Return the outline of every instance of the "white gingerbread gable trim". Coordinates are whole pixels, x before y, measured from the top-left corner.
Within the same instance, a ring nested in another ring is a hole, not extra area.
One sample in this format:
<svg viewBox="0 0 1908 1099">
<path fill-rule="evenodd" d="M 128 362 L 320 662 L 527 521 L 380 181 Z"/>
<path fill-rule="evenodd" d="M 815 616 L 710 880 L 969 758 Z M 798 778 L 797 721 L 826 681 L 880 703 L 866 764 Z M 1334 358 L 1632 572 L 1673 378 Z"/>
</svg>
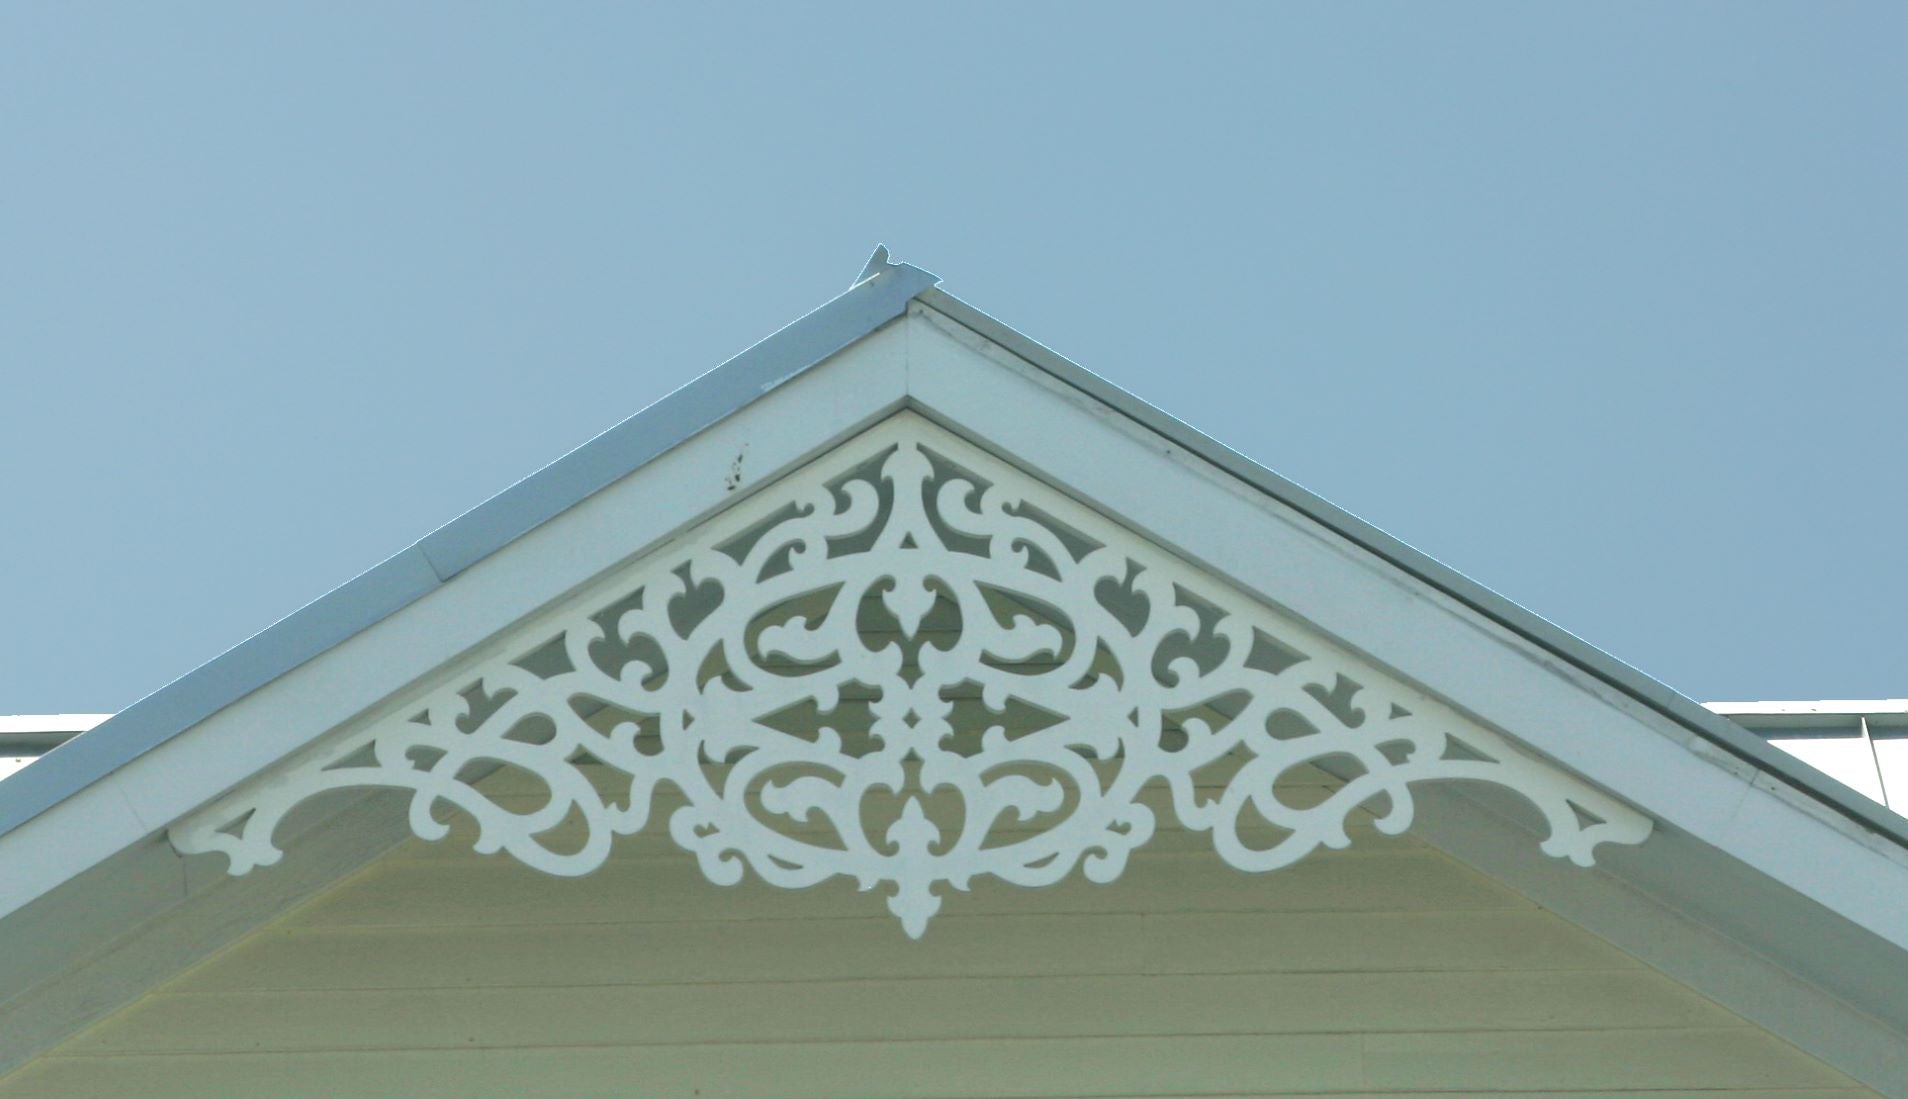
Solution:
<svg viewBox="0 0 1908 1099">
<path fill-rule="evenodd" d="M 60 776 L 79 759 L 112 766 L 26 812 L 0 837 L 0 924 L 12 951 L 0 955 L 0 1070 L 199 958 L 411 834 L 413 821 L 368 795 L 287 824 L 275 836 L 286 856 L 271 870 L 232 878 L 220 858 L 179 855 L 165 838 L 218 816 L 209 806 L 258 794 L 260 775 L 295 773 L 298 759 L 365 731 L 381 713 L 492 662 L 511 663 L 524 624 L 586 604 L 595 585 L 685 550 L 691 530 L 771 496 L 801 470 L 905 411 L 980 464 L 1005 463 L 1028 491 L 1118 526 L 1161 570 L 1182 569 L 1212 582 L 1249 613 L 1303 628 L 1319 650 L 1376 670 L 1371 686 L 1438 700 L 1462 727 L 1500 736 L 1559 785 L 1632 807 L 1656 823 L 1646 842 L 1605 844 L 1589 869 L 1541 852 L 1550 828 L 1489 796 L 1490 784 L 1432 782 L 1412 787 L 1415 831 L 1710 997 L 1887 1094 L 1908 1094 L 1908 851 L 1785 773 L 1695 731 L 1677 709 L 1442 580 L 1432 562 L 1411 562 L 1319 513 L 1269 475 L 1163 419 L 940 291 L 914 268 L 887 267 L 797 326 L 500 498 L 389 562 L 350 593 L 349 613 L 321 615 L 241 673 L 217 662 L 189 678 L 204 697 L 153 725 L 153 736 L 114 756 L 114 728 L 139 728 L 124 714 L 7 781 Z"/>
<path fill-rule="evenodd" d="M 1276 870 L 1320 847 L 1346 847 L 1351 814 L 1374 810 L 1379 830 L 1396 835 L 1412 823 L 1414 784 L 1452 779 L 1498 784 L 1527 798 L 1545 818 L 1544 852 L 1590 866 L 1598 842 L 1641 843 L 1650 820 L 1290 618 L 1279 614 L 911 412 L 900 413 L 648 555 L 486 642 L 484 650 L 173 826 L 169 834 L 182 853 L 222 852 L 236 874 L 281 858 L 272 836 L 288 811 L 324 791 L 381 786 L 411 791 L 410 828 L 426 840 L 447 835 L 446 810 L 478 821 L 477 845 L 564 877 L 599 868 L 616 836 L 664 826 L 716 884 L 734 884 L 746 870 L 790 889 L 844 875 L 887 894 L 889 908 L 917 938 L 949 888 L 965 890 L 990 877 L 1025 887 L 1051 884 L 1081 868 L 1092 881 L 1112 882 L 1156 827 L 1141 790 L 1163 783 L 1179 823 L 1210 834 L 1219 857 L 1240 870 Z M 500 766 L 525 772 L 550 792 L 546 804 L 526 811 L 497 804 L 477 780 Z M 1317 804 L 1291 804 L 1278 790 L 1284 776 L 1312 765 L 1341 771 L 1346 784 Z M 649 819 L 657 786 L 671 786 L 687 800 L 666 822 Z M 582 821 L 580 844 L 550 840 L 568 819 Z M 608 797 L 588 775 L 593 766 L 615 775 Z M 1217 791 L 1196 781 L 1223 772 Z"/>
</svg>

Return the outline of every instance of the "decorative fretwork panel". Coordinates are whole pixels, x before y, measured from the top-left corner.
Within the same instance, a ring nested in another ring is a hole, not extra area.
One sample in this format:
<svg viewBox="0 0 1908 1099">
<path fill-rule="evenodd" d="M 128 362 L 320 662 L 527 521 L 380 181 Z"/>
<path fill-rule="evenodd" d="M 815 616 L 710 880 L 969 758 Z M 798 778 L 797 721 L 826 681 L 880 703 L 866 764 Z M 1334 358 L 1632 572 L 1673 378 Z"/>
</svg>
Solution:
<svg viewBox="0 0 1908 1099">
<path fill-rule="evenodd" d="M 717 884 L 753 873 L 778 886 L 804 887 L 838 875 L 887 891 L 889 908 L 918 937 L 949 887 L 963 890 L 987 875 L 1026 887 L 1053 883 L 1079 868 L 1091 881 L 1112 882 L 1157 826 L 1141 788 L 1162 786 L 1181 826 L 1210 833 L 1218 856 L 1241 870 L 1275 870 L 1321 847 L 1345 847 L 1348 819 L 1365 812 L 1388 834 L 1411 824 L 1414 783 L 1443 779 L 1491 782 L 1528 798 L 1549 826 L 1542 850 L 1587 866 L 1599 842 L 1640 843 L 1650 821 L 1299 624 L 916 416 L 893 419 L 550 611 L 516 627 L 478 659 L 302 753 L 172 829 L 179 850 L 227 854 L 234 875 L 280 858 L 272 834 L 289 809 L 325 790 L 372 786 L 411 790 L 410 827 L 425 840 L 448 834 L 447 809 L 474 818 L 479 852 L 501 851 L 555 875 L 582 875 L 601 864 L 615 838 L 645 828 L 659 787 L 674 787 L 681 804 L 660 823 Z M 485 795 L 484 777 L 511 768 L 548 789 L 548 802 L 528 812 Z M 1315 766 L 1343 780 L 1325 797 L 1292 798 L 1280 776 Z M 588 770 L 618 775 L 614 796 L 601 795 Z"/>
</svg>

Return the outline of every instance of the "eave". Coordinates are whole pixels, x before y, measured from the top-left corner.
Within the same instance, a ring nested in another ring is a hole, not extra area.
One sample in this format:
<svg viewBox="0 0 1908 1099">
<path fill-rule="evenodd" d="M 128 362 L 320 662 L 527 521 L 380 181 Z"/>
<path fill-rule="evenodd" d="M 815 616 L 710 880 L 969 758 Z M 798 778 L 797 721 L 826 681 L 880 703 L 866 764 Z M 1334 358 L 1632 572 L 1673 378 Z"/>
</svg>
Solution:
<svg viewBox="0 0 1908 1099">
<path fill-rule="evenodd" d="M 1213 507 L 1244 507 L 1330 579 L 1287 599 L 1289 610 L 1314 622 L 1342 622 L 1366 652 L 1416 652 L 1411 672 L 1498 727 L 1518 730 L 1535 751 L 1665 821 L 1662 837 L 1596 872 L 1566 871 L 1501 842 L 1507 830 L 1492 806 L 1462 795 L 1445 796 L 1421 827 L 1426 837 L 1758 1022 L 1881 1087 L 1896 1079 L 1908 1095 L 1901 1039 L 1908 1021 L 1908 823 L 1766 745 L 1758 738 L 936 289 L 932 275 L 880 258 L 850 291 L 306 608 L 58 749 L 6 784 L 0 807 L 0 909 L 19 944 L 40 935 L 64 944 L 41 965 L 17 968 L 5 996 L 60 978 L 56 964 L 100 966 L 100 944 L 119 938 L 126 961 L 85 992 L 66 991 L 65 1022 L 245 929 L 239 911 L 262 918 L 382 850 L 403 832 L 372 812 L 304 842 L 302 870 L 266 886 L 199 879 L 154 837 L 174 819 L 296 747 L 244 731 L 244 708 L 353 706 L 327 697 L 323 680 L 344 649 L 422 654 L 384 690 L 429 669 L 535 602 L 487 576 L 523 554 L 588 577 L 596 566 L 565 555 L 554 528 L 588 523 L 630 473 L 667 459 L 708 474 L 727 443 L 710 443 L 764 397 L 801 383 L 809 408 L 834 420 L 792 425 L 784 442 L 758 451 L 767 478 L 871 419 L 907 406 L 1005 456 L 1025 455 L 1067 491 L 1127 517 L 1220 574 L 1265 591 L 1248 533 L 1217 539 L 1173 530 L 1172 505 L 1196 491 Z M 934 369 L 891 371 L 873 382 L 812 369 L 870 336 L 906 342 L 917 332 L 939 348 Z M 173 946 L 139 944 L 142 896 L 189 911 Z M 221 772 L 151 757 L 188 733 L 226 744 Z M 1128 485 L 1095 464 L 1137 440 L 1153 461 L 1146 486 Z M 62 915 L 75 908 L 101 913 L 125 905 L 120 923 L 100 916 L 78 932 Z M 1056 431 L 1082 441 L 1073 454 L 1052 449 Z M 1360 601 L 1378 583 L 1383 605 Z M 667 537 L 667 522 L 640 537 Z"/>
</svg>

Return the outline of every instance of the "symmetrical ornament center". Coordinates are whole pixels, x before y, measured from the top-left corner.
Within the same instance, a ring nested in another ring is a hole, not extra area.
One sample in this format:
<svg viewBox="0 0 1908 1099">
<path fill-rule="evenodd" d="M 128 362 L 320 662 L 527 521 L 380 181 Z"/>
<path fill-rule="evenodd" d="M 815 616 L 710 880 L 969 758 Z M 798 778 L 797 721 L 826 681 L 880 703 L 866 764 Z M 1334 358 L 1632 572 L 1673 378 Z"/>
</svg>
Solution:
<svg viewBox="0 0 1908 1099">
<path fill-rule="evenodd" d="M 1651 822 L 1309 630 L 917 417 L 894 418 L 556 608 L 518 625 L 493 653 L 343 730 L 174 827 L 171 839 L 182 852 L 222 851 L 235 875 L 281 857 L 272 834 L 289 809 L 322 791 L 375 785 L 412 790 L 410 826 L 426 840 L 448 834 L 440 806 L 475 818 L 480 852 L 502 851 L 551 874 L 582 875 L 603 863 L 614 837 L 643 829 L 659 786 L 682 795 L 666 827 L 713 883 L 737 883 L 748 869 L 774 885 L 799 888 L 844 874 L 869 890 L 883 885 L 908 934 L 919 937 L 948 887 L 964 890 L 983 875 L 1030 887 L 1059 881 L 1078 865 L 1091 881 L 1112 882 L 1157 823 L 1140 790 L 1163 786 L 1183 827 L 1211 832 L 1218 855 L 1241 870 L 1269 870 L 1348 841 L 1347 818 L 1365 810 L 1387 834 L 1411 824 L 1414 782 L 1456 778 L 1494 783 L 1523 794 L 1548 822 L 1544 851 L 1588 866 L 1598 842 L 1641 842 Z M 481 777 L 501 767 L 526 772 L 548 789 L 548 803 L 528 813 L 506 808 L 485 793 Z M 1313 765 L 1346 780 L 1318 803 L 1290 804 L 1277 787 L 1280 776 Z M 607 768 L 619 778 L 610 797 L 588 775 Z M 581 845 L 557 846 L 581 821 Z"/>
</svg>

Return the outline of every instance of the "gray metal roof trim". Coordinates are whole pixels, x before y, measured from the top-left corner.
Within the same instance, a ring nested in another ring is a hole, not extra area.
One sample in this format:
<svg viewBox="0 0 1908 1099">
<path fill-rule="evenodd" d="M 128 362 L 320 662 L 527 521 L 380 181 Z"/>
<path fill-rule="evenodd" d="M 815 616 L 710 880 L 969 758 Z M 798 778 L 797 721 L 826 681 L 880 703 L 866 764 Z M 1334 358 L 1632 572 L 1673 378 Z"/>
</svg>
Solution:
<svg viewBox="0 0 1908 1099">
<path fill-rule="evenodd" d="M 145 697 L 94 728 L 67 741 L 0 783 L 0 835 L 6 834 L 264 684 L 352 636 L 437 587 L 440 582 L 422 553 L 413 545 Z"/>
<path fill-rule="evenodd" d="M 410 604 L 532 529 L 904 313 L 909 302 L 939 280 L 912 265 L 871 262 L 869 271 L 850 289 L 429 534 L 425 538 L 138 701 L 98 726 L 63 743 L 0 784 L 0 837 L 245 696 Z"/>
<path fill-rule="evenodd" d="M 920 294 L 923 303 L 1006 348 L 1041 370 L 1285 504 L 1427 584 L 1442 591 L 1539 646 L 1576 665 L 1712 743 L 1897 844 L 1908 848 L 1908 820 L 1778 749 L 1727 718 L 1713 713 L 1665 684 L 1262 465 L 937 287 Z"/>
<path fill-rule="evenodd" d="M 433 532 L 424 539 L 64 744 L 7 780 L 0 806 L 1 836 L 248 694 L 402 608 L 519 536 L 893 319 L 916 297 L 1057 378 L 1601 679 L 1702 737 L 1898 844 L 1908 848 L 1908 822 L 1621 661 L 937 288 L 937 277 L 908 264 L 888 264 L 880 251 L 861 280 L 845 292 Z"/>
<path fill-rule="evenodd" d="M 936 276 L 906 264 L 888 264 L 841 295 L 685 385 L 427 536 L 419 545 L 445 581 L 564 510 L 696 434 L 904 313 L 908 302 L 937 283 Z"/>
</svg>

